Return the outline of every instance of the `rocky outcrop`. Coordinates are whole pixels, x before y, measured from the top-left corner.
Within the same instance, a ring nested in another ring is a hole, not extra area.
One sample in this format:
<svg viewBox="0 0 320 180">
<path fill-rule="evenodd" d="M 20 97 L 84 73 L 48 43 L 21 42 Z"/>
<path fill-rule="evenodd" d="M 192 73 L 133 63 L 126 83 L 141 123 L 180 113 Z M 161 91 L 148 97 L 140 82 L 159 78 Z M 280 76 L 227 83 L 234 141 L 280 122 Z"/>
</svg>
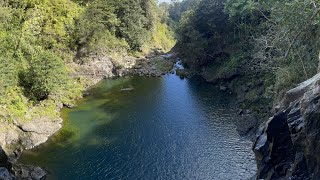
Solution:
<svg viewBox="0 0 320 180">
<path fill-rule="evenodd" d="M 74 71 L 73 76 L 78 77 L 83 77 L 89 81 L 87 85 L 88 87 L 98 82 L 102 79 L 115 76 L 117 75 L 117 68 L 110 57 L 106 56 L 97 55 L 88 56 L 84 63 L 75 63 L 71 64 L 72 68 Z"/>
<path fill-rule="evenodd" d="M 56 119 L 51 119 L 47 117 L 42 117 L 26 122 L 18 122 L 14 124 L 20 129 L 20 130 L 26 134 L 28 134 L 25 138 L 24 136 L 24 140 L 22 144 L 25 149 L 30 149 L 34 147 L 47 141 L 49 137 L 59 130 L 62 126 L 62 121 L 64 121 L 60 118 Z"/>
<path fill-rule="evenodd" d="M 13 175 L 8 171 L 9 170 L 3 167 L 0 167 L 0 179 L 3 180 L 10 180 L 14 179 L 14 175 Z"/>
<path fill-rule="evenodd" d="M 46 173 L 42 168 L 29 165 L 18 164 L 14 164 L 12 170 L 14 173 L 14 179 L 18 179 L 35 180 L 43 180 L 47 178 L 47 174 Z"/>
<path fill-rule="evenodd" d="M 28 165 L 23 165 L 15 162 L 11 162 L 8 157 L 2 149 L 0 146 L 0 180 L 13 180 L 17 179 L 34 180 L 41 180 L 46 179 L 46 172 L 42 169 L 40 167 L 36 167 Z"/>
<path fill-rule="evenodd" d="M 225 71 L 221 71 L 221 72 L 217 69 L 213 68 L 209 66 L 210 67 L 203 67 L 200 74 L 205 80 L 209 82 L 216 83 L 222 80 L 225 81 L 230 81 L 240 76 L 242 76 L 242 72 L 239 69 L 241 68 L 236 68 Z"/>
<path fill-rule="evenodd" d="M 295 88 L 287 92 L 281 103 L 277 108 L 278 112 L 260 127 L 257 133 L 257 137 L 253 147 L 256 157 L 258 168 L 257 179 L 320 179 L 320 100 L 320 74 L 317 74 L 312 78 L 302 83 Z"/>
<path fill-rule="evenodd" d="M 62 119 L 60 118 L 56 119 L 52 119 L 48 117 L 43 117 L 24 122 L 17 121 L 13 123 L 0 123 L 0 146 L 4 147 L 7 153 L 16 158 L 18 157 L 23 149 L 30 149 L 34 147 L 47 141 L 50 136 L 59 130 L 62 126 Z"/>
<path fill-rule="evenodd" d="M 153 57 L 148 57 L 148 59 L 143 58 L 141 59 L 137 59 L 136 64 L 131 68 L 129 73 L 135 75 L 153 77 L 159 77 L 167 73 L 171 70 L 172 70 L 174 64 L 171 58 L 171 56 L 151 56 Z"/>
<path fill-rule="evenodd" d="M 128 56 L 122 58 L 117 60 L 113 60 L 113 59 L 107 56 L 97 55 L 92 55 L 87 58 L 86 63 L 78 64 L 74 63 L 72 66 L 75 71 L 73 76 L 79 77 L 85 77 L 85 79 L 89 80 L 87 85 L 88 87 L 98 82 L 103 79 L 112 77 L 117 76 L 124 76 L 130 74 L 130 75 L 149 76 L 158 77 L 165 74 L 171 70 L 173 65 L 173 61 L 175 61 L 175 57 L 170 54 L 168 55 L 155 55 L 153 54 L 145 57 L 139 58 Z"/>
<path fill-rule="evenodd" d="M 11 162 L 10 164 L 8 158 L 6 154 L 1 147 L 0 145 L 0 179 L 3 180 L 9 180 L 13 178 L 13 176 L 9 171 L 12 167 Z"/>
</svg>

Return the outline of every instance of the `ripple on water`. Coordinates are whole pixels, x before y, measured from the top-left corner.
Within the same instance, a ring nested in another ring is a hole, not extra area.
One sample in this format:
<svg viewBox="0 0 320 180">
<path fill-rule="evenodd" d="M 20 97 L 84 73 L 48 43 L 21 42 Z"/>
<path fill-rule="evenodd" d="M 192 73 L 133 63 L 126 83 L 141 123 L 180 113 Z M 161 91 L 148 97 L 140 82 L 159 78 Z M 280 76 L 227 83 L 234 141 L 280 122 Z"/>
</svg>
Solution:
<svg viewBox="0 0 320 180">
<path fill-rule="evenodd" d="M 251 142 L 239 136 L 235 129 L 236 114 L 231 99 L 228 95 L 218 91 L 215 87 L 197 80 L 182 80 L 174 75 L 169 75 L 162 78 L 142 78 L 134 77 L 103 81 L 91 91 L 92 95 L 83 99 L 77 108 L 70 110 L 64 110 L 65 124 L 61 131 L 45 144 L 33 150 L 24 152 L 20 161 L 35 164 L 44 167 L 51 172 L 50 179 L 144 179 L 209 179 L 248 179 L 254 176 L 256 169 L 253 153 L 251 151 Z M 127 87 L 134 87 L 133 91 L 119 91 Z"/>
</svg>

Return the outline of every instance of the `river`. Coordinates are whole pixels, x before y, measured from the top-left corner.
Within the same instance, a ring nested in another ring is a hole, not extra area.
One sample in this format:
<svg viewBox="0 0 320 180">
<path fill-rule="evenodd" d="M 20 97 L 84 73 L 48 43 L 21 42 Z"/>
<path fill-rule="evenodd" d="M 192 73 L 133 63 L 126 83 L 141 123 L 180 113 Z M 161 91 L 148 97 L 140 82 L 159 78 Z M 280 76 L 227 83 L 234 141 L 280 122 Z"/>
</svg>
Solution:
<svg viewBox="0 0 320 180">
<path fill-rule="evenodd" d="M 79 101 L 77 108 L 71 109 L 63 109 L 62 114 L 64 121 L 64 127 L 46 143 L 31 150 L 24 151 L 19 161 L 23 163 L 31 164 L 40 166 L 47 170 L 49 179 L 65 180 L 78 179 L 119 179 L 172 180 L 197 179 L 201 180 L 222 179 L 248 179 L 254 176 L 256 169 L 254 155 L 251 150 L 251 142 L 237 133 L 235 123 L 237 119 L 235 106 L 230 95 L 220 91 L 214 86 L 204 82 L 200 78 L 182 79 L 175 75 L 171 74 L 158 78 L 136 77 L 128 77 L 104 80 L 89 90 L 90 95 Z"/>
</svg>

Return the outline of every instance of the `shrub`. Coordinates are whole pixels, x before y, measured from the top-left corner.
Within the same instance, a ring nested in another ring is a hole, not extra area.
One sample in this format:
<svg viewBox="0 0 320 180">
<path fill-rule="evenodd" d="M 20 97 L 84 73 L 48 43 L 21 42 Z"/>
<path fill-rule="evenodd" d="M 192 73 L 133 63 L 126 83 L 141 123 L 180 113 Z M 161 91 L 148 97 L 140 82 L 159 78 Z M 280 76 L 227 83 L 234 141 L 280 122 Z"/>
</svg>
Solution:
<svg viewBox="0 0 320 180">
<path fill-rule="evenodd" d="M 51 92 L 64 85 L 67 79 L 66 69 L 62 60 L 49 51 L 44 51 L 33 57 L 30 63 L 30 66 L 26 73 L 22 73 L 20 77 L 22 81 L 22 84 L 25 89 L 26 95 L 31 99 L 40 101 L 41 100 L 46 99 Z"/>
</svg>

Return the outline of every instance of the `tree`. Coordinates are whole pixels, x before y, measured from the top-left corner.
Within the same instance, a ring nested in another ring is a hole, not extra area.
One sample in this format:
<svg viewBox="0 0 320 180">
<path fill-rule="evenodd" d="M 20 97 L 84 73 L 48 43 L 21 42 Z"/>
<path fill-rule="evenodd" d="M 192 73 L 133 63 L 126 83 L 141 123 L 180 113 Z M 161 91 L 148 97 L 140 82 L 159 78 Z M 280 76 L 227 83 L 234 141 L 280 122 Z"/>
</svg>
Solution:
<svg viewBox="0 0 320 180">
<path fill-rule="evenodd" d="M 55 91 L 58 88 L 62 86 L 66 83 L 67 73 L 62 59 L 61 59 L 49 51 L 44 51 L 34 56 L 30 63 L 30 66 L 26 73 L 20 75 L 21 80 L 24 87 L 28 96 L 32 99 L 40 101 L 41 100 L 47 99 L 51 92 Z"/>
<path fill-rule="evenodd" d="M 158 10 L 159 10 L 156 3 L 156 0 L 142 0 L 141 2 L 141 6 L 144 12 L 144 16 L 146 17 L 147 21 L 146 23 L 148 31 L 149 30 L 154 30 L 155 27 L 158 19 L 159 14 Z"/>
<path fill-rule="evenodd" d="M 319 22 L 320 18 L 320 6 L 319 2 L 311 0 L 301 1 L 281 1 L 273 0 L 269 2 L 262 2 L 259 4 L 267 13 L 263 16 L 266 20 L 264 24 L 266 30 L 260 37 L 256 38 L 256 42 L 254 54 L 254 58 L 258 59 L 266 64 L 268 69 L 272 69 L 277 76 L 276 89 L 279 91 L 285 87 L 290 88 L 296 83 L 300 82 L 309 78 L 317 72 L 318 57 L 320 49 L 320 44 L 318 40 L 320 36 Z"/>
<path fill-rule="evenodd" d="M 228 15 L 224 11 L 224 0 L 203 0 L 198 3 L 195 1 L 186 1 L 193 7 L 183 13 L 180 20 L 180 24 L 178 30 L 179 38 L 178 45 L 185 47 L 189 51 L 184 51 L 187 59 L 189 59 L 188 64 L 192 66 L 198 67 L 206 64 L 220 53 L 223 52 L 226 47 L 232 43 L 231 30 L 230 24 L 228 21 Z"/>
<path fill-rule="evenodd" d="M 150 35 L 147 30 L 147 19 L 144 15 L 144 12 L 139 1 L 135 0 L 122 0 L 122 1 L 118 3 L 117 15 L 121 22 L 121 23 L 118 29 L 117 34 L 120 38 L 124 38 L 129 44 L 132 50 L 138 50 L 142 47 L 143 43 L 147 41 Z"/>
</svg>

